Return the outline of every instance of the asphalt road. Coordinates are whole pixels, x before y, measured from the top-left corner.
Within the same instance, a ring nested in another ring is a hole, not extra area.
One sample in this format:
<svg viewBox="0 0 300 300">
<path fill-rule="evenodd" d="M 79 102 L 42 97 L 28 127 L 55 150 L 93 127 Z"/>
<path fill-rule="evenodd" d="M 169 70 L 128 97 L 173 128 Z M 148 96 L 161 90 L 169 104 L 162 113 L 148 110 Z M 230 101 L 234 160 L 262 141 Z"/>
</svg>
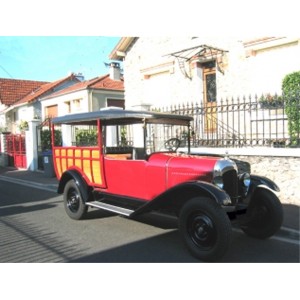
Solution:
<svg viewBox="0 0 300 300">
<path fill-rule="evenodd" d="M 52 192 L 7 182 L 0 180 L 0 262 L 99 262 L 118 263 L 151 262 L 179 262 L 192 263 L 199 262 L 190 255 L 180 240 L 175 219 L 167 218 L 154 214 L 148 214 L 133 220 L 106 212 L 98 210 L 90 210 L 87 220 L 77 221 L 71 220 L 64 211 L 62 200 L 62 196 Z M 299 211 L 299 207 L 285 206 L 285 219 L 283 231 L 271 239 L 262 241 L 248 237 L 238 230 L 234 229 L 231 247 L 221 262 L 299 262 Z"/>
</svg>

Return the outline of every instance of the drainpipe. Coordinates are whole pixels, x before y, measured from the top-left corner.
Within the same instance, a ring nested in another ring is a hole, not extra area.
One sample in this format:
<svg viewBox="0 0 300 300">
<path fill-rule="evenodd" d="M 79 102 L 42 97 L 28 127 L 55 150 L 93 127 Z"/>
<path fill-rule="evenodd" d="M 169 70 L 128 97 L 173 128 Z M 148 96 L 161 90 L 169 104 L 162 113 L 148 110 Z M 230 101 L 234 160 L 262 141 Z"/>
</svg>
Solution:
<svg viewBox="0 0 300 300">
<path fill-rule="evenodd" d="M 93 95 L 92 90 L 88 90 L 88 112 L 91 112 L 93 110 L 92 101 L 92 97 Z"/>
</svg>

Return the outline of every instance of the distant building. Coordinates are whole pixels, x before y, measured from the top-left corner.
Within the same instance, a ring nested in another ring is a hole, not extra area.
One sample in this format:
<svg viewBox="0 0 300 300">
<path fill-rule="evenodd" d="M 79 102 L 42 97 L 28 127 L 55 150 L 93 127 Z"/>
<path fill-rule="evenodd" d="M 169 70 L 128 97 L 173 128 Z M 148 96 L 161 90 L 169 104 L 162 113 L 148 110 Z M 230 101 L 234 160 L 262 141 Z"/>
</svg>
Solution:
<svg viewBox="0 0 300 300">
<path fill-rule="evenodd" d="M 13 114 L 9 113 L 10 109 L 14 104 L 27 95 L 31 93 L 43 85 L 49 82 L 26 80 L 14 79 L 0 78 L 0 128 L 5 128 L 6 130 L 10 127 L 15 123 L 15 119 Z"/>
<path fill-rule="evenodd" d="M 124 82 L 122 77 L 119 63 L 110 63 L 110 72 L 109 74 L 75 84 L 59 91 L 46 96 L 41 99 L 41 105 L 42 119 L 54 117 L 72 113 L 95 111 L 107 107 L 112 106 L 124 108 L 125 106 L 124 91 Z"/>
</svg>

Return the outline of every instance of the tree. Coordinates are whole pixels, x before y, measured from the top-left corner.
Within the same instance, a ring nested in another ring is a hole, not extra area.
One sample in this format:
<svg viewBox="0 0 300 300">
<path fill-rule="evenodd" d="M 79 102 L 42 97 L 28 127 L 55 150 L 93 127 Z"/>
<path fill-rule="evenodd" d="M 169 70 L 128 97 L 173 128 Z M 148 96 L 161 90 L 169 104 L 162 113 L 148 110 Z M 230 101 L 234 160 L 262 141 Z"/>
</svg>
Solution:
<svg viewBox="0 0 300 300">
<path fill-rule="evenodd" d="M 286 112 L 288 119 L 288 123 L 289 133 L 291 140 L 291 145 L 298 145 L 300 141 L 300 70 L 286 75 L 282 82 L 282 90 L 284 95 L 286 106 Z"/>
</svg>

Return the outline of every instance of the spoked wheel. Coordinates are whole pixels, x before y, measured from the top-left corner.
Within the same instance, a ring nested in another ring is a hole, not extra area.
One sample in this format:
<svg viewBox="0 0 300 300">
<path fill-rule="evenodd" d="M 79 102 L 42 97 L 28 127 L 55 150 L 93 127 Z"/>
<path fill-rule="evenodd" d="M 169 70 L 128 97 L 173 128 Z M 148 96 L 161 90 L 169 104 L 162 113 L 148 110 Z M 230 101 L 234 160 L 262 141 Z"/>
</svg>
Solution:
<svg viewBox="0 0 300 300">
<path fill-rule="evenodd" d="M 192 199 L 185 204 L 182 209 L 179 218 L 179 229 L 183 240 L 192 255 L 201 260 L 208 261 L 215 261 L 221 258 L 225 253 L 230 245 L 231 237 L 231 223 L 225 212 L 213 199 L 198 197 Z"/>
<path fill-rule="evenodd" d="M 87 211 L 87 207 L 84 203 L 79 189 L 74 180 L 70 180 L 66 185 L 64 189 L 64 205 L 66 212 L 70 218 L 77 220 L 82 219 L 85 215 Z"/>
<path fill-rule="evenodd" d="M 261 239 L 265 239 L 270 237 L 276 233 L 280 228 L 282 224 L 283 220 L 283 209 L 281 204 L 277 196 L 272 192 L 266 189 L 258 188 L 255 192 L 252 198 L 246 213 L 245 220 L 241 225 L 241 229 L 249 236 Z"/>
</svg>

